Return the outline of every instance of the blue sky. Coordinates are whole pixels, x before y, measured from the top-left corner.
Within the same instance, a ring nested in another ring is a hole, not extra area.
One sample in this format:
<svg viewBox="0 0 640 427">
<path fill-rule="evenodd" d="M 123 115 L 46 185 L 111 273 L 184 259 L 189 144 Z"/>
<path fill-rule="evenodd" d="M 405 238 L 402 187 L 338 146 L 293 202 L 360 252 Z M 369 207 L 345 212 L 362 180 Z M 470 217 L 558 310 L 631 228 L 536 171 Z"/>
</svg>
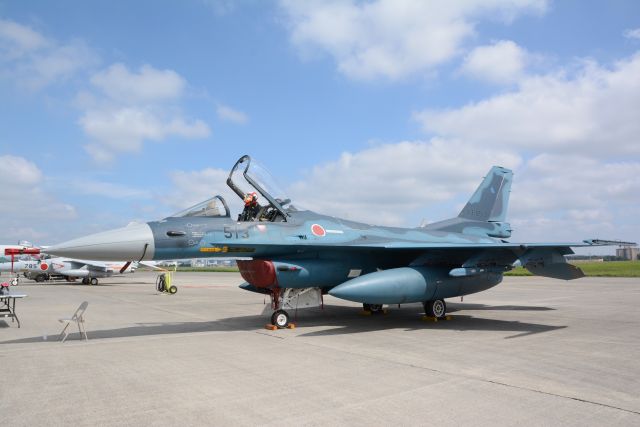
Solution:
<svg viewBox="0 0 640 427">
<path fill-rule="evenodd" d="M 283 1 L 88 1 L 0 1 L 0 176 L 4 184 L 0 232 L 3 244 L 25 238 L 46 244 L 140 220 L 153 220 L 216 193 L 225 193 L 224 175 L 241 154 L 250 154 L 266 165 L 301 205 L 320 211 L 374 223 L 410 226 L 454 215 L 492 164 L 512 167 L 516 173 L 510 218 L 517 240 L 578 240 L 599 237 L 639 240 L 640 142 L 640 3 L 633 1 L 546 1 L 542 0 L 445 2 L 441 1 L 305 2 Z"/>
</svg>

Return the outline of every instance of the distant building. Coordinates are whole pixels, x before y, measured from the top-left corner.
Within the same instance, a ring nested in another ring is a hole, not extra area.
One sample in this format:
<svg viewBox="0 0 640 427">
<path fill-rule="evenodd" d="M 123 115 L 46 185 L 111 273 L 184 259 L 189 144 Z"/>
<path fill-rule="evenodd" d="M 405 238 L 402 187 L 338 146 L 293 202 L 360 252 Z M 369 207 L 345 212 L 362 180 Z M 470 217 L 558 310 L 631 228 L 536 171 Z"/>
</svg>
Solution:
<svg viewBox="0 0 640 427">
<path fill-rule="evenodd" d="M 639 249 L 638 247 L 624 247 L 616 249 L 616 256 L 625 260 L 636 260 L 638 259 Z"/>
</svg>

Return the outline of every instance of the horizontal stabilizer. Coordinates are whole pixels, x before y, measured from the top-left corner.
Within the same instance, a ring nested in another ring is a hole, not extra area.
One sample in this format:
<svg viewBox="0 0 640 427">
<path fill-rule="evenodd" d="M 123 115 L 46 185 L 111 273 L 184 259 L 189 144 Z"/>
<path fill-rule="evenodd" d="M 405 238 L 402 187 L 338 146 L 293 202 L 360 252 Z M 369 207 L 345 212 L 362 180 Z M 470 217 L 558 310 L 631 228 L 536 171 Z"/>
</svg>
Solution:
<svg viewBox="0 0 640 427">
<path fill-rule="evenodd" d="M 588 239 L 583 242 L 593 246 L 637 246 L 637 243 L 633 242 L 621 241 L 615 240 L 593 239 Z"/>
</svg>

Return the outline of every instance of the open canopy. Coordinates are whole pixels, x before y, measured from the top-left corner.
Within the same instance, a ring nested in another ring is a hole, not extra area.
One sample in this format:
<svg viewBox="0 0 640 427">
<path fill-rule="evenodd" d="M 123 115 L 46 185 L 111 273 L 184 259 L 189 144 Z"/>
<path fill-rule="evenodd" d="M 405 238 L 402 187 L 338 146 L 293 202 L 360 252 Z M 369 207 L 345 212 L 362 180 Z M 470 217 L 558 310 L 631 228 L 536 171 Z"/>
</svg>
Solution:
<svg viewBox="0 0 640 427">
<path fill-rule="evenodd" d="M 266 168 L 265 168 L 246 154 L 238 160 L 232 169 L 227 180 L 229 187 L 243 200 L 247 194 L 255 192 L 258 197 L 258 202 L 259 208 L 256 213 L 251 220 L 268 221 L 287 221 L 290 211 L 296 209 L 290 205 L 291 201 L 273 178 Z"/>
</svg>

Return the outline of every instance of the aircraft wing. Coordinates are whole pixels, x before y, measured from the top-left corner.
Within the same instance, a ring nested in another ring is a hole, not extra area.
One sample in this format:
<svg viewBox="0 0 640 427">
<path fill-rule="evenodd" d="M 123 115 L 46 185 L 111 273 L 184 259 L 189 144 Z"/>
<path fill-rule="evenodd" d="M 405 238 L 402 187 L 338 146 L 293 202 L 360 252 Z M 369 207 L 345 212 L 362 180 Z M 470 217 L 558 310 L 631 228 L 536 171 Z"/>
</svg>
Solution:
<svg viewBox="0 0 640 427">
<path fill-rule="evenodd" d="M 410 265 L 457 263 L 462 267 L 451 269 L 451 276 L 462 276 L 475 274 L 480 270 L 487 270 L 499 272 L 510 270 L 516 262 L 535 275 L 567 280 L 583 277 L 584 273 L 577 267 L 566 262 L 564 255 L 574 254 L 572 247 L 583 247 L 621 245 L 636 245 L 632 242 L 592 239 L 581 242 L 553 243 L 435 243 L 389 242 L 378 244 L 356 245 L 361 248 L 391 250 L 401 250 L 412 252 L 417 256 Z"/>
<path fill-rule="evenodd" d="M 510 270 L 518 263 L 535 275 L 567 280 L 583 277 L 584 273 L 577 267 L 566 262 L 564 255 L 574 254 L 572 247 L 588 247 L 614 245 L 633 245 L 633 242 L 625 242 L 593 239 L 581 242 L 551 243 L 516 243 L 504 242 L 474 243 L 470 242 L 462 243 L 427 243 L 400 241 L 373 243 L 362 243 L 342 245 L 304 245 L 288 246 L 287 250 L 343 251 L 347 253 L 362 251 L 370 252 L 395 253 L 405 260 L 407 266 L 435 265 L 451 267 L 451 276 L 463 276 L 472 275 L 485 271 L 502 272 Z"/>
<path fill-rule="evenodd" d="M 111 269 L 105 263 L 97 261 L 73 260 L 69 260 L 72 267 L 71 269 L 74 270 L 80 269 L 86 266 L 88 270 L 102 272 L 106 272 Z"/>
<path fill-rule="evenodd" d="M 437 243 L 405 242 L 404 241 L 367 244 L 352 245 L 356 247 L 369 248 L 400 249 L 519 249 L 523 250 L 537 248 L 560 248 L 583 247 L 606 246 L 618 245 L 621 246 L 636 246 L 635 242 L 628 242 L 608 240 L 591 239 L 580 242 L 559 242 L 547 243 L 543 242 L 535 243 L 511 243 L 507 242 L 501 243 Z"/>
</svg>

